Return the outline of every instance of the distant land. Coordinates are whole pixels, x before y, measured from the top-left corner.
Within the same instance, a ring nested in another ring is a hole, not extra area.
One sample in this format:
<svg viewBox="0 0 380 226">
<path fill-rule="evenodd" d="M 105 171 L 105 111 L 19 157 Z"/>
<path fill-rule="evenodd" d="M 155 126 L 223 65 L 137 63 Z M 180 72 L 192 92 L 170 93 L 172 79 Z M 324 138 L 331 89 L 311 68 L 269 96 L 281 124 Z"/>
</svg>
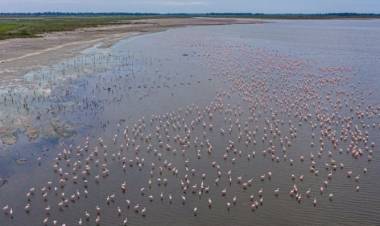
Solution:
<svg viewBox="0 0 380 226">
<path fill-rule="evenodd" d="M 173 19 L 180 18 L 184 19 L 189 18 L 220 18 L 237 19 L 241 18 L 248 19 L 373 19 L 380 18 L 380 14 L 337 13 L 319 14 L 271 14 L 249 13 L 209 13 L 201 14 L 173 13 L 169 14 L 147 13 L 97 13 L 87 12 L 81 13 L 59 12 L 42 12 L 40 13 L 0 13 L 0 40 L 16 38 L 23 38 L 40 37 L 42 33 L 47 33 L 61 31 L 72 31 L 79 28 L 95 27 L 109 25 L 124 25 L 134 23 L 138 20 L 147 19 L 161 19 L 166 18 Z"/>
<path fill-rule="evenodd" d="M 46 12 L 28 13 L 22 12 L 24 13 L 0 13 L 0 17 L 51 17 L 74 16 L 83 16 L 87 17 L 106 16 L 134 16 L 139 17 L 143 16 L 166 17 L 241 17 L 257 18 L 270 19 L 324 19 L 347 18 L 380 18 L 380 13 L 331 13 L 299 14 L 294 14 L 290 13 L 284 14 L 276 14 L 254 13 L 192 13 L 127 13 L 119 12 L 103 13 L 85 12 L 81 13 L 65 12 Z"/>
</svg>

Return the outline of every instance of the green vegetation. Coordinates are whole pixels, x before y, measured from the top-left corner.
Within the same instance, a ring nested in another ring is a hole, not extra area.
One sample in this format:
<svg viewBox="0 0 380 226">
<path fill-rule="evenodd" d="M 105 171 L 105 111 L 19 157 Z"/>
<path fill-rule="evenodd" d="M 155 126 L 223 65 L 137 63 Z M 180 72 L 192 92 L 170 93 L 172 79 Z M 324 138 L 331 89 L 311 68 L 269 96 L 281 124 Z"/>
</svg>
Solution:
<svg viewBox="0 0 380 226">
<path fill-rule="evenodd" d="M 17 38 L 36 37 L 42 33 L 60 31 L 70 31 L 79 28 L 88 27 L 92 27 L 104 25 L 117 24 L 125 24 L 130 23 L 131 19 L 147 18 L 148 17 L 128 16 L 99 16 L 93 17 L 71 16 L 66 16 L 64 17 L 0 17 L 0 40 L 4 39 Z"/>
<path fill-rule="evenodd" d="M 42 33 L 60 31 L 70 31 L 79 28 L 115 24 L 125 24 L 130 23 L 132 19 L 161 18 L 176 17 L 186 18 L 193 17 L 214 17 L 237 18 L 270 19 L 342 19 L 349 18 L 353 19 L 364 18 L 380 18 L 380 14 L 367 14 L 345 13 L 317 14 L 270 14 L 248 13 L 217 13 L 195 14 L 183 14 L 179 13 L 175 14 L 134 13 L 70 13 L 49 12 L 45 13 L 0 13 L 0 40 L 14 38 L 37 37 Z"/>
</svg>

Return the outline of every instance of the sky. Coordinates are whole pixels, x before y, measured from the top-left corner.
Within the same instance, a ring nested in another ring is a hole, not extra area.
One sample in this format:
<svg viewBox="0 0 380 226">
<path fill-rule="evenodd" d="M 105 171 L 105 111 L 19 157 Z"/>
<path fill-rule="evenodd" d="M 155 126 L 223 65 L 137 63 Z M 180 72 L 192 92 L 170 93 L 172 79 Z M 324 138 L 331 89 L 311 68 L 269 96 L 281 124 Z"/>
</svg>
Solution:
<svg viewBox="0 0 380 226">
<path fill-rule="evenodd" d="M 186 13 L 225 12 L 241 12 L 264 13 L 321 13 L 344 12 L 371 13 L 380 13 L 380 0 L 0 0 L 0 12 L 44 12 L 48 11 L 63 12 L 141 12 L 164 13 L 176 13 L 181 12 Z"/>
</svg>

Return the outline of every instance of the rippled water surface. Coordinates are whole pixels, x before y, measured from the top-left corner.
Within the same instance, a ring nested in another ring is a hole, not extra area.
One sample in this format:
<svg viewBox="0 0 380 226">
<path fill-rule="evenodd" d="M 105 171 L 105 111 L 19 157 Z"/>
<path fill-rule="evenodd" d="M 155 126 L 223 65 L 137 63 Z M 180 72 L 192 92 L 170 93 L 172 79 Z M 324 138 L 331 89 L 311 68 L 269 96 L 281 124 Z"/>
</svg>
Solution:
<svg viewBox="0 0 380 226">
<path fill-rule="evenodd" d="M 293 20 L 251 25 L 208 26 L 181 28 L 125 39 L 108 48 L 96 46 L 71 59 L 64 60 L 59 64 L 28 73 L 20 85 L 2 87 L 0 91 L 0 204 L 2 209 L 0 225 L 106 225 L 130 225 L 380 225 L 380 162 L 378 156 L 380 140 L 380 38 L 380 20 L 339 20 L 311 21 Z"/>
</svg>

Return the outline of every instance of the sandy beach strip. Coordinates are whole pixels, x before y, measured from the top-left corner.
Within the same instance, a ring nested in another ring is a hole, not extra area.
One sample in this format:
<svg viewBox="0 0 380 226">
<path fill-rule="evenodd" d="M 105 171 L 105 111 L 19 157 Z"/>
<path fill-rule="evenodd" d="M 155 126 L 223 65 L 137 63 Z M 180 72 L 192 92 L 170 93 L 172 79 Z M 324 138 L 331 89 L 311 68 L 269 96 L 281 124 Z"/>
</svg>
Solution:
<svg viewBox="0 0 380 226">
<path fill-rule="evenodd" d="M 83 50 L 99 43 L 105 46 L 109 46 L 121 39 L 147 32 L 156 32 L 175 27 L 209 25 L 247 24 L 263 23 L 264 22 L 256 19 L 212 18 L 167 18 L 163 19 L 148 19 L 134 20 L 129 24 L 104 26 L 78 29 L 74 31 L 47 33 L 37 38 L 19 38 L 0 41 L 0 79 L 3 84 L 9 81 L 18 79 L 29 71 L 57 63 L 66 58 L 74 56 L 78 54 Z"/>
</svg>

